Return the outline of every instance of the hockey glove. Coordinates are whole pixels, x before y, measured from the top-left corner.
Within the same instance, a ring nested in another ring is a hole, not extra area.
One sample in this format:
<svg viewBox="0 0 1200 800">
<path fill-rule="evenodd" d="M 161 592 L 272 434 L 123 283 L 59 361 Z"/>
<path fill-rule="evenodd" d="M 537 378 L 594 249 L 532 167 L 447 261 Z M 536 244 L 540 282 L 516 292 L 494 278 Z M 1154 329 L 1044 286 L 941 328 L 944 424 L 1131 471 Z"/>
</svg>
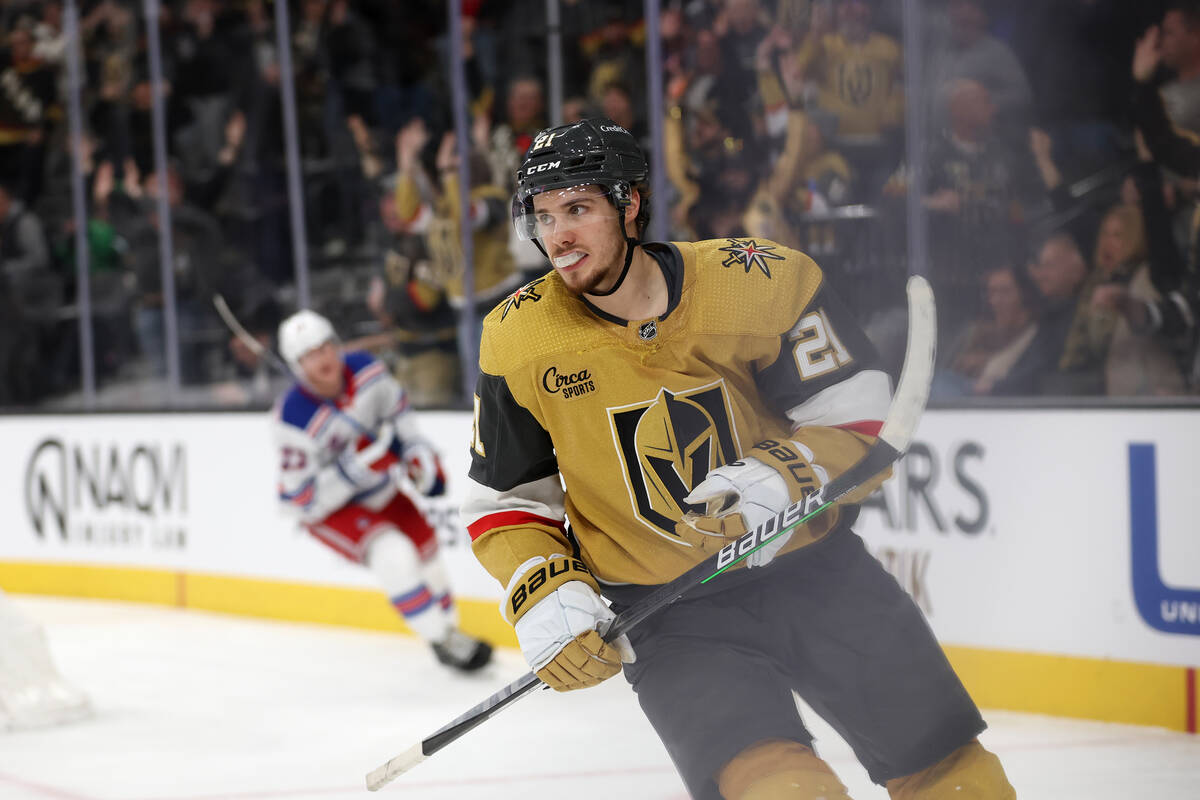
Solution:
<svg viewBox="0 0 1200 800">
<path fill-rule="evenodd" d="M 779 515 L 791 503 L 808 495 L 828 481 L 825 469 L 814 463 L 812 450 L 795 441 L 764 440 L 753 447 L 756 454 L 714 469 L 685 499 L 688 504 L 705 504 L 706 514 L 686 513 L 676 526 L 676 533 L 682 540 L 707 556 L 749 531 Z M 746 558 L 748 567 L 766 566 L 792 537 L 793 531 L 775 537 Z M 814 540 L 828 532 L 828 517 L 817 517 L 807 528 Z"/>
<path fill-rule="evenodd" d="M 547 559 L 539 556 L 530 559 L 518 567 L 508 585 L 502 613 L 513 623 L 522 653 L 537 677 L 558 692 L 593 686 L 621 671 L 621 661 L 633 662 L 634 658 L 632 647 L 624 635 L 610 643 L 604 642 L 602 635 L 615 616 L 599 596 L 595 579 L 580 560 L 557 554 Z"/>
<path fill-rule="evenodd" d="M 388 480 L 388 468 L 396 462 L 391 450 L 395 435 L 394 427 L 389 423 L 384 423 L 380 428 L 374 441 L 359 450 L 346 450 L 336 459 L 336 465 L 342 477 L 360 491 L 367 491 L 377 488 L 383 482 Z"/>
<path fill-rule="evenodd" d="M 445 478 L 437 454 L 429 445 L 422 441 L 413 441 L 406 445 L 403 452 L 402 461 L 406 475 L 418 492 L 427 497 L 438 496 L 445 493 Z"/>
</svg>

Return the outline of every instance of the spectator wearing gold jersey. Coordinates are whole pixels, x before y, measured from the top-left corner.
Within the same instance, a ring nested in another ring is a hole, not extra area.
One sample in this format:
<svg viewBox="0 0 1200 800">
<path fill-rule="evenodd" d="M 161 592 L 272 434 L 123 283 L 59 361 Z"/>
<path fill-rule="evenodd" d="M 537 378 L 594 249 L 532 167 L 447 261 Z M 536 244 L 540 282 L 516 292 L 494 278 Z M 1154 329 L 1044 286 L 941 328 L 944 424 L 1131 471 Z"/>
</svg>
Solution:
<svg viewBox="0 0 1200 800">
<path fill-rule="evenodd" d="M 714 238 L 746 235 L 742 217 L 749 207 L 766 164 L 754 147 L 736 134 L 729 124 L 722 94 L 715 76 L 702 74 L 693 80 L 678 105 L 672 107 L 664 126 L 666 172 L 679 198 L 672 210 L 672 225 L 677 230 Z"/>
<path fill-rule="evenodd" d="M 446 291 L 450 305 L 460 310 L 467 302 L 464 292 L 464 258 L 461 244 L 458 164 L 459 156 L 453 131 L 447 131 L 441 138 L 435 161 L 437 179 L 432 179 L 421 165 L 418 156 L 422 145 L 416 138 L 403 146 L 404 152 L 398 153 L 398 169 L 395 188 L 395 211 L 404 232 L 422 235 L 426 241 L 432 265 L 432 280 Z M 474 149 L 470 156 L 469 218 L 473 234 L 473 299 L 477 311 L 484 315 L 502 298 L 517 288 L 522 281 L 509 248 L 509 218 L 507 189 L 492 184 L 487 161 L 482 152 L 487 143 L 487 126 L 477 121 L 473 131 Z M 424 121 L 415 121 L 409 124 L 424 127 Z"/>
<path fill-rule="evenodd" d="M 837 119 L 819 109 L 805 110 L 802 106 L 802 76 L 789 57 L 795 36 L 782 22 L 772 30 L 759 46 L 756 57 L 759 93 L 762 98 L 769 164 L 745 217 L 745 226 L 750 235 L 771 238 L 798 249 L 803 249 L 795 222 L 798 215 L 829 205 L 839 205 L 849 200 L 854 173 L 848 161 L 837 151 L 827 147 L 827 141 L 836 131 Z"/>
<path fill-rule="evenodd" d="M 424 236 L 407 232 L 404 221 L 396 211 L 395 175 L 384 179 L 379 205 L 382 228 L 382 260 L 380 273 L 372 281 L 366 304 L 384 330 L 380 335 L 356 344 L 359 348 L 385 353 L 384 360 L 391 365 L 394 376 L 404 387 L 415 407 L 442 407 L 450 405 L 458 398 L 459 372 L 454 314 L 447 301 L 445 290 L 434 282 L 432 265 Z M 397 152 L 400 160 L 411 170 L 415 151 L 422 147 L 427 138 L 424 122 L 406 125 L 397 135 Z"/>
<path fill-rule="evenodd" d="M 808 34 L 793 54 L 794 67 L 817 91 L 817 106 L 838 116 L 838 135 L 863 138 L 879 137 L 899 126 L 903 118 L 902 49 L 895 39 L 875 29 L 872 2 L 868 0 L 837 0 L 834 16 L 829 14 L 829 2 L 815 2 Z"/>
</svg>

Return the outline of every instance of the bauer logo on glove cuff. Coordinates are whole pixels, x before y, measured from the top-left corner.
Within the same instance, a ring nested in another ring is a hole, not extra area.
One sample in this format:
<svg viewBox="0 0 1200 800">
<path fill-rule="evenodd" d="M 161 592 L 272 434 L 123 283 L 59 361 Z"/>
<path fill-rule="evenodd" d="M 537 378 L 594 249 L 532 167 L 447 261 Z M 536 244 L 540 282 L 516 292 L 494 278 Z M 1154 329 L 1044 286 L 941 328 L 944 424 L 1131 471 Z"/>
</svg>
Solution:
<svg viewBox="0 0 1200 800">
<path fill-rule="evenodd" d="M 721 570 L 752 553 L 756 549 L 797 524 L 809 514 L 824 505 L 824 491 L 817 490 L 790 505 L 778 514 L 758 526 L 724 547 L 718 553 L 717 569 Z"/>
<path fill-rule="evenodd" d="M 571 580 L 584 580 L 590 583 L 594 580 L 585 564 L 579 559 L 564 556 L 552 559 L 541 564 L 526 574 L 510 595 L 510 613 L 513 620 L 519 617 L 525 604 L 531 596 L 536 596 L 550 581 L 556 586 Z"/>
<path fill-rule="evenodd" d="M 765 440 L 754 445 L 755 450 L 764 451 L 778 461 L 780 466 L 785 468 L 795 483 L 803 487 L 813 484 L 812 467 L 791 447 L 774 440 Z M 811 462 L 811 451 L 808 455 Z"/>
</svg>

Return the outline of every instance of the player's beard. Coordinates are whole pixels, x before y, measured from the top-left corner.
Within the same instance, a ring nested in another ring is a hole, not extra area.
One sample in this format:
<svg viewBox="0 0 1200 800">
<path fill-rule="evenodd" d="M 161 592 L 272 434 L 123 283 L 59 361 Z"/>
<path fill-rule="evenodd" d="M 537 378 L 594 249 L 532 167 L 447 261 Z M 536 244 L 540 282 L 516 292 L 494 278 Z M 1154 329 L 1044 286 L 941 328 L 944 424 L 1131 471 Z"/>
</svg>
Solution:
<svg viewBox="0 0 1200 800">
<path fill-rule="evenodd" d="M 604 262 L 602 267 L 597 268 L 596 264 L 589 265 L 590 270 L 587 274 L 579 275 L 568 273 L 562 276 L 565 284 L 570 291 L 577 294 L 592 294 L 609 290 L 624 267 L 625 245 L 623 241 L 621 247 L 608 257 Z M 603 255 L 592 253 L 592 260 L 600 262 Z"/>
</svg>

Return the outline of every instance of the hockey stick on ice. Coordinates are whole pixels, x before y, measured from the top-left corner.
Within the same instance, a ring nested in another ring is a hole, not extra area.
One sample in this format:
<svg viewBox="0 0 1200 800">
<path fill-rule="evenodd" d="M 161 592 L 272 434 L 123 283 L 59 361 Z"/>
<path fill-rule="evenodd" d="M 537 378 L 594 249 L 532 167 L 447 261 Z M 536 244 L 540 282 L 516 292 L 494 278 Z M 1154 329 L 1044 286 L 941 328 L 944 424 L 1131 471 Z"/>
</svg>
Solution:
<svg viewBox="0 0 1200 800">
<path fill-rule="evenodd" d="M 808 497 L 789 506 L 782 514 L 782 525 L 775 525 L 775 519 L 749 532 L 616 616 L 603 638 L 608 642 L 627 632 L 698 585 L 708 582 L 775 538 L 825 511 L 840 499 L 891 466 L 908 448 L 928 398 L 933 369 L 936 343 L 935 307 L 931 288 L 925 279 L 914 275 L 907 284 L 909 323 L 904 365 L 886 419 L 878 437 L 861 460 Z M 366 774 L 367 789 L 376 791 L 542 684 L 530 671 L 420 742 Z"/>
</svg>

